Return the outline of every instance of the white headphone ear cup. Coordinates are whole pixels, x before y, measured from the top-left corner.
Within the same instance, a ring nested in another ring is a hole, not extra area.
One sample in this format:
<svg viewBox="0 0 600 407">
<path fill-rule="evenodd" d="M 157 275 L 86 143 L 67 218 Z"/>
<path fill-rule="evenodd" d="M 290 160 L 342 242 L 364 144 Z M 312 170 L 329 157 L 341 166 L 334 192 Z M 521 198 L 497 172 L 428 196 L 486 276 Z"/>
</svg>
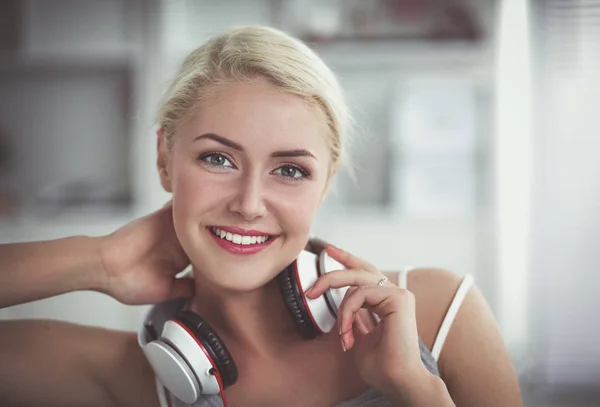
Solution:
<svg viewBox="0 0 600 407">
<path fill-rule="evenodd" d="M 188 333 L 188 338 L 190 335 L 196 344 L 196 351 L 200 350 L 204 354 L 204 358 L 197 360 L 205 364 L 199 365 L 192 363 L 192 367 L 200 381 L 203 388 L 211 383 L 205 383 L 207 380 L 207 372 L 214 368 L 213 374 L 208 372 L 208 378 L 216 378 L 222 391 L 236 382 L 238 378 L 238 371 L 232 356 L 229 352 L 226 346 L 217 333 L 201 316 L 190 311 L 184 311 L 176 318 L 176 323 Z"/>
<path fill-rule="evenodd" d="M 297 268 L 297 261 L 295 261 L 281 272 L 276 277 L 282 298 L 288 312 L 294 323 L 295 328 L 301 337 L 305 339 L 311 339 L 320 334 L 319 327 L 314 321 L 307 304 L 307 299 L 303 294 L 304 289 L 302 283 L 299 283 L 299 278 Z"/>
<path fill-rule="evenodd" d="M 192 404 L 199 398 L 201 389 L 197 380 L 192 370 L 184 359 L 167 343 L 160 341 L 153 341 L 146 345 L 143 349 L 147 359 L 159 380 L 174 396 L 185 403 Z"/>
<path fill-rule="evenodd" d="M 164 382 L 165 386 L 179 399 L 189 404 L 193 403 L 200 395 L 213 394 L 220 394 L 221 388 L 215 375 L 209 373 L 212 368 L 216 369 L 197 340 L 176 320 L 168 320 L 164 325 L 160 343 L 167 345 L 171 352 L 175 352 L 191 371 L 196 383 L 191 390 L 187 385 L 177 383 L 171 388 Z M 169 374 L 168 371 L 162 374 Z M 192 389 L 197 389 L 196 393 Z"/>
<path fill-rule="evenodd" d="M 337 309 L 329 302 L 328 298 L 330 289 L 325 294 L 314 299 L 307 298 L 303 294 L 303 299 L 306 304 L 311 319 L 322 333 L 330 332 L 336 324 L 337 316 Z M 300 281 L 300 289 L 302 293 L 309 287 L 313 285 L 326 269 L 322 268 L 322 255 L 318 256 L 311 252 L 303 251 L 298 257 L 296 261 L 297 265 L 298 280 Z"/>
<path fill-rule="evenodd" d="M 336 324 L 338 307 L 348 288 L 335 289 L 327 290 L 324 295 L 314 299 L 307 298 L 303 292 L 313 285 L 321 274 L 331 271 L 345 269 L 342 265 L 330 257 L 323 251 L 320 256 L 308 251 L 303 250 L 292 264 L 280 273 L 277 277 L 278 283 L 286 306 L 301 336 L 306 339 L 310 339 L 319 334 L 330 332 Z"/>
</svg>

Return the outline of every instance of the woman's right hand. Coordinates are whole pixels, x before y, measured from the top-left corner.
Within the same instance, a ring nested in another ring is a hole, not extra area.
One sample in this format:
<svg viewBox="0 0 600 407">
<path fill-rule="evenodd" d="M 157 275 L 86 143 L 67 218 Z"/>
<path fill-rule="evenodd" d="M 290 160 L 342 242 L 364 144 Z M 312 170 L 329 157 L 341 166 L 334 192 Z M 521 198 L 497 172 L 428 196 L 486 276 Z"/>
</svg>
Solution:
<svg viewBox="0 0 600 407">
<path fill-rule="evenodd" d="M 193 279 L 186 277 L 176 278 L 190 263 L 177 238 L 174 228 L 172 216 L 172 206 L 170 202 L 165 207 L 130 223 L 110 234 L 101 238 L 102 282 L 99 290 L 126 304 L 136 305 L 157 303 L 176 298 L 193 296 Z"/>
</svg>

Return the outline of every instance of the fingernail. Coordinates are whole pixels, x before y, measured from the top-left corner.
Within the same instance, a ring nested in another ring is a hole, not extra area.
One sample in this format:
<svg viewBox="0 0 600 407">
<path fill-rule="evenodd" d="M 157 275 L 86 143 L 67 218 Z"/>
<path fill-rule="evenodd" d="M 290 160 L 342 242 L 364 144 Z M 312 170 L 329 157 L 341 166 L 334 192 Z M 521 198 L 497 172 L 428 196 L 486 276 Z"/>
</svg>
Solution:
<svg viewBox="0 0 600 407">
<path fill-rule="evenodd" d="M 362 323 L 358 324 L 357 323 L 357 327 L 359 331 L 362 335 L 366 335 L 370 333 L 370 332 L 366 326 Z"/>
<path fill-rule="evenodd" d="M 345 345 L 344 340 L 345 339 L 341 338 L 341 343 L 343 351 L 346 352 L 347 350 Z"/>
<path fill-rule="evenodd" d="M 304 295 L 307 296 L 312 292 L 314 286 L 309 287 L 307 290 L 304 291 Z"/>
<path fill-rule="evenodd" d="M 343 332 L 341 328 L 340 327 L 339 334 L 339 335 L 343 335 L 351 331 L 352 329 L 351 327 L 350 330 L 344 331 Z"/>
</svg>

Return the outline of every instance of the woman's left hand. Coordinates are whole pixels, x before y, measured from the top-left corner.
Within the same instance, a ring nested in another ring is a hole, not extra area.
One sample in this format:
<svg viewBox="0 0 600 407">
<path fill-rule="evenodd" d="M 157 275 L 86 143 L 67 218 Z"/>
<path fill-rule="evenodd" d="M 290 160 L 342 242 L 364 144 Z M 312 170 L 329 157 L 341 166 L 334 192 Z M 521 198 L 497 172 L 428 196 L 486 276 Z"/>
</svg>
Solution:
<svg viewBox="0 0 600 407">
<path fill-rule="evenodd" d="M 350 287 L 339 307 L 338 325 L 343 351 L 353 350 L 357 369 L 366 383 L 385 392 L 404 392 L 422 387 L 432 375 L 421 362 L 415 310 L 415 299 L 412 293 L 399 287 L 385 279 L 385 275 L 371 264 L 331 245 L 327 245 L 325 249 L 330 256 L 345 266 L 346 270 L 332 271 L 320 277 L 306 293 L 308 298 L 316 298 L 330 288 Z M 382 321 L 376 323 L 370 312 L 377 314 Z"/>
</svg>

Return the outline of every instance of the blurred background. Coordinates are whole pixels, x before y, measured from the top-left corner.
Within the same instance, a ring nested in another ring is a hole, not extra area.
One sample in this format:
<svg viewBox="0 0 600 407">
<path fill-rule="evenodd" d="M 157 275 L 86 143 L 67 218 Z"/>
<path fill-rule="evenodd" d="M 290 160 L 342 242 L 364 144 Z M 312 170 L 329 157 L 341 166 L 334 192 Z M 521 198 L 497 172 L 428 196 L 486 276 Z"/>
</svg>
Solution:
<svg viewBox="0 0 600 407">
<path fill-rule="evenodd" d="M 315 224 L 314 234 L 341 246 L 389 271 L 408 266 L 436 266 L 475 276 L 498 321 L 518 371 L 527 403 L 531 406 L 600 405 L 600 302 L 595 294 L 600 284 L 600 159 L 600 0 L 177 0 L 5 0 L 0 3 L 0 243 L 37 240 L 80 234 L 103 235 L 161 206 L 169 197 L 160 188 L 155 167 L 155 113 L 161 96 L 185 55 L 211 36 L 235 25 L 264 24 L 279 27 L 305 40 L 338 73 L 357 121 L 350 151 L 357 180 L 342 172 Z M 147 307 L 127 307 L 99 293 L 80 292 L 1 310 L 0 318 L 50 318 L 136 331 Z"/>
</svg>

